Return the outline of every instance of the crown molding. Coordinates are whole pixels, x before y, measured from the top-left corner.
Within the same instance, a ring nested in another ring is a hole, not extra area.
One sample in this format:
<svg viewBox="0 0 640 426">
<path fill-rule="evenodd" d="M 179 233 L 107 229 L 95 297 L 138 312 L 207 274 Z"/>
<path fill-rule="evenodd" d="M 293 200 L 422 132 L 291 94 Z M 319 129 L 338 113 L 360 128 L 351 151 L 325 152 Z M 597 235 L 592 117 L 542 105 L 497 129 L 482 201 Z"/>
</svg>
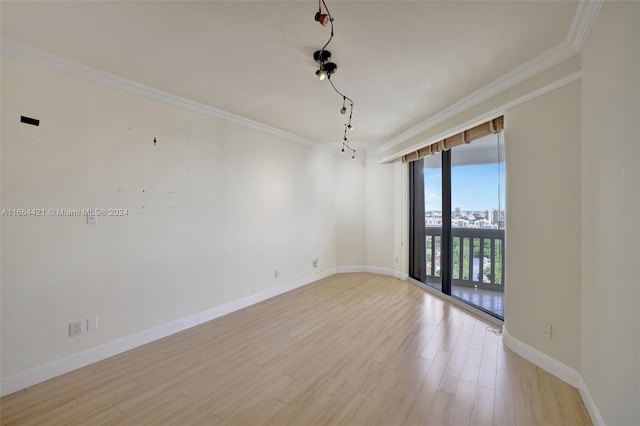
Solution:
<svg viewBox="0 0 640 426">
<path fill-rule="evenodd" d="M 488 84 L 417 125 L 397 136 L 378 148 L 377 153 L 381 154 L 417 135 L 476 105 L 521 82 L 567 59 L 577 53 L 574 48 L 565 41 L 559 44 L 508 73 Z"/>
<path fill-rule="evenodd" d="M 459 132 L 461 128 L 470 128 L 504 114 L 504 112 L 535 98 L 578 80 L 582 79 L 582 72 L 579 71 L 539 88 L 520 97 L 512 100 L 461 124 L 455 128 L 449 129 L 426 140 L 423 140 L 399 152 L 391 154 L 378 160 L 379 164 L 391 162 L 434 142 L 445 139 L 454 135 Z"/>
<path fill-rule="evenodd" d="M 166 104 L 214 118 L 219 119 L 279 137 L 306 146 L 328 151 L 329 147 L 316 141 L 267 125 L 263 123 L 176 95 L 84 65 L 30 47 L 5 38 L 0 38 L 0 52 L 2 56 L 21 60 L 39 65 L 83 80 L 97 83 L 112 88 L 120 90 Z"/>
<path fill-rule="evenodd" d="M 396 146 L 444 121 L 517 84 L 559 63 L 580 52 L 603 3 L 603 0 L 581 0 L 578 4 L 567 38 L 560 43 L 511 71 L 479 89 L 417 125 L 398 135 L 379 147 L 376 152 L 379 156 Z"/>
<path fill-rule="evenodd" d="M 578 52 L 581 51 L 591 29 L 604 2 L 603 0 L 584 0 L 579 2 L 578 6 L 571 25 L 566 41 L 574 47 Z"/>
</svg>

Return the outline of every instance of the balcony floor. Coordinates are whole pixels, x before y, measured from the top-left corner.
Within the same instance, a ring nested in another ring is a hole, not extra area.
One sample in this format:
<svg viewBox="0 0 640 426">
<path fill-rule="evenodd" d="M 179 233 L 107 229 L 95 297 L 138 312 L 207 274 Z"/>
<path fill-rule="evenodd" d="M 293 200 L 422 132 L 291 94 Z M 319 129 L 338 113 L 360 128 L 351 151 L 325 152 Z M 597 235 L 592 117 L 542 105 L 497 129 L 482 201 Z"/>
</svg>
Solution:
<svg viewBox="0 0 640 426">
<path fill-rule="evenodd" d="M 457 298 L 495 314 L 501 318 L 504 318 L 504 311 L 503 292 L 493 290 L 479 289 L 463 286 L 453 285 L 451 295 Z M 427 282 L 427 284 L 442 292 L 440 283 Z"/>
<path fill-rule="evenodd" d="M 504 308 L 503 297 L 504 293 L 501 291 L 479 289 L 462 286 L 458 286 L 454 285 L 452 288 L 452 296 L 456 297 L 479 307 L 483 309 L 494 313 L 504 319 Z"/>
</svg>

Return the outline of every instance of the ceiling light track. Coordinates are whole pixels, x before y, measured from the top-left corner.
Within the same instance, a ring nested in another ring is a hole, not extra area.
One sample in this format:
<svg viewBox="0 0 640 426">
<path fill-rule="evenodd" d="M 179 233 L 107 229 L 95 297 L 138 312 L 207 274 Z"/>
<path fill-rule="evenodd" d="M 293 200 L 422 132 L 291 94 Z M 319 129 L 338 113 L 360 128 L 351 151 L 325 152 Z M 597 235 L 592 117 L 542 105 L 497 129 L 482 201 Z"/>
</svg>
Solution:
<svg viewBox="0 0 640 426">
<path fill-rule="evenodd" d="M 344 153 L 346 149 L 347 150 L 350 150 L 352 153 L 351 159 L 355 160 L 355 149 L 351 148 L 346 142 L 343 142 L 341 152 Z"/>
<path fill-rule="evenodd" d="M 325 27 L 330 22 L 330 38 L 320 50 L 322 51 L 326 49 L 326 48 L 332 40 L 334 36 L 334 32 L 333 19 L 328 9 L 324 0 L 318 0 L 318 11 L 315 16 L 315 20 Z M 324 6 L 326 13 L 322 14 L 322 6 Z"/>
<path fill-rule="evenodd" d="M 352 120 L 354 103 L 352 99 L 345 95 L 337 89 L 330 77 L 337 71 L 337 64 L 331 61 L 331 52 L 326 49 L 333 39 L 334 35 L 334 30 L 333 19 L 324 0 L 318 0 L 318 10 L 313 18 L 323 26 L 330 24 L 330 37 L 321 49 L 314 52 L 313 56 L 315 62 L 319 64 L 319 68 L 316 72 L 316 75 L 319 80 L 323 80 L 327 79 L 336 93 L 341 96 L 343 101 L 341 109 L 339 110 L 340 114 L 346 115 L 347 109 L 347 100 L 349 108 L 349 117 L 347 123 L 344 124 L 344 131 L 342 145 L 342 153 L 346 149 L 352 152 L 352 159 L 355 159 L 355 154 L 356 150 L 350 147 L 347 132 L 353 130 Z"/>
</svg>

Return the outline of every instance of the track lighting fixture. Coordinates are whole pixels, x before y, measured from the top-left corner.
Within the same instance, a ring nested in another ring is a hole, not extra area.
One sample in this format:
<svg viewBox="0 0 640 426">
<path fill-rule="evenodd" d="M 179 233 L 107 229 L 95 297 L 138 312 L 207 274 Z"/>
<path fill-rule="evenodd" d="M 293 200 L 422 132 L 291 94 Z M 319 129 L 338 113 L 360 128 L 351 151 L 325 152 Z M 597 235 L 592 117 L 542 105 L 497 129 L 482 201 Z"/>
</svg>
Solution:
<svg viewBox="0 0 640 426">
<path fill-rule="evenodd" d="M 347 110 L 345 106 L 346 99 L 347 98 L 343 96 L 343 104 L 341 110 L 340 108 L 340 113 L 344 115 L 344 113 L 345 115 Z"/>
<path fill-rule="evenodd" d="M 331 52 L 323 48 L 323 49 L 314 52 L 313 56 L 315 61 L 320 64 L 322 64 L 330 61 L 331 59 Z"/>
<path fill-rule="evenodd" d="M 331 52 L 324 50 L 320 50 L 315 52 L 314 53 L 314 60 L 319 64 L 319 68 L 316 72 L 316 76 L 317 76 L 319 80 L 323 80 L 331 75 L 337 71 L 337 64 L 328 61 L 331 59 Z"/>
<path fill-rule="evenodd" d="M 339 111 L 341 115 L 346 115 L 347 109 L 347 100 L 349 103 L 349 116 L 348 120 L 345 124 L 342 147 L 342 153 L 347 149 L 352 151 L 352 159 L 355 159 L 355 149 L 351 148 L 346 135 L 348 131 L 353 130 L 352 122 L 353 108 L 354 104 L 351 98 L 348 97 L 338 90 L 331 79 L 331 75 L 337 71 L 337 65 L 331 61 L 331 53 L 326 49 L 334 37 L 334 32 L 333 19 L 327 7 L 325 0 L 318 0 L 318 10 L 315 15 L 314 20 L 325 26 L 329 23 L 331 30 L 329 39 L 320 50 L 315 51 L 313 55 L 314 60 L 319 66 L 316 75 L 319 80 L 323 80 L 327 79 L 330 83 L 334 91 L 343 98 L 343 104 Z"/>
<path fill-rule="evenodd" d="M 326 26 L 329 22 L 330 18 L 328 14 L 322 14 L 321 11 L 318 11 L 315 15 L 315 21 L 319 22 L 322 26 Z"/>
<path fill-rule="evenodd" d="M 355 156 L 356 150 L 350 147 L 346 138 L 342 145 L 341 152 L 344 153 L 346 149 L 352 152 L 352 159 L 355 160 Z"/>
</svg>

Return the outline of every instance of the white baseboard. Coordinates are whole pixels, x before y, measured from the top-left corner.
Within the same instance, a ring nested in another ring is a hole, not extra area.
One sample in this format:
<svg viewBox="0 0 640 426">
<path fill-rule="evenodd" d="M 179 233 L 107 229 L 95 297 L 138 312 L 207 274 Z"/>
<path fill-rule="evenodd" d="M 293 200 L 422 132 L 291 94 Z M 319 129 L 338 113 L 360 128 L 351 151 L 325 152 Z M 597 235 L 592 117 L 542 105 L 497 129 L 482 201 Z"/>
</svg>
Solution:
<svg viewBox="0 0 640 426">
<path fill-rule="evenodd" d="M 335 274 L 337 268 L 331 268 L 310 276 L 305 277 L 299 280 L 295 281 L 252 295 L 246 297 L 233 302 L 204 311 L 197 314 L 199 324 L 212 320 L 230 313 L 261 302 L 300 287 Z"/>
<path fill-rule="evenodd" d="M 584 378 L 581 373 L 575 370 L 539 351 L 510 335 L 505 324 L 502 335 L 504 344 L 511 350 L 534 364 L 578 389 L 590 415 L 592 422 L 597 426 L 604 426 L 605 423 L 600 413 Z"/>
<path fill-rule="evenodd" d="M 595 426 L 605 426 L 605 422 L 601 415 L 593 397 L 583 376 L 580 374 L 579 380 L 579 384 L 578 389 L 580 393 L 584 403 L 590 415 L 592 421 Z"/>
<path fill-rule="evenodd" d="M 9 394 L 91 364 L 162 338 L 268 299 L 332 275 L 336 274 L 336 269 L 332 268 L 313 275 L 305 277 L 299 280 L 266 290 L 262 292 L 162 325 L 70 356 L 4 379 L 0 383 L 0 396 L 4 396 Z"/>
<path fill-rule="evenodd" d="M 369 266 L 344 266 L 336 268 L 337 273 L 370 273 L 382 275 L 393 276 L 400 279 L 404 280 L 408 280 L 408 275 L 400 273 L 400 272 L 393 269 L 379 267 Z"/>
<path fill-rule="evenodd" d="M 336 268 L 337 273 L 362 273 L 367 272 L 365 266 L 342 266 Z"/>
<path fill-rule="evenodd" d="M 366 272 L 371 273 L 390 276 L 398 277 L 398 273 L 395 270 L 387 268 L 375 267 L 367 266 L 366 268 Z"/>
<path fill-rule="evenodd" d="M 510 349 L 516 353 L 544 370 L 566 382 L 574 387 L 578 388 L 580 373 L 551 357 L 535 349 L 510 335 L 505 324 L 502 335 L 504 344 Z"/>
</svg>

